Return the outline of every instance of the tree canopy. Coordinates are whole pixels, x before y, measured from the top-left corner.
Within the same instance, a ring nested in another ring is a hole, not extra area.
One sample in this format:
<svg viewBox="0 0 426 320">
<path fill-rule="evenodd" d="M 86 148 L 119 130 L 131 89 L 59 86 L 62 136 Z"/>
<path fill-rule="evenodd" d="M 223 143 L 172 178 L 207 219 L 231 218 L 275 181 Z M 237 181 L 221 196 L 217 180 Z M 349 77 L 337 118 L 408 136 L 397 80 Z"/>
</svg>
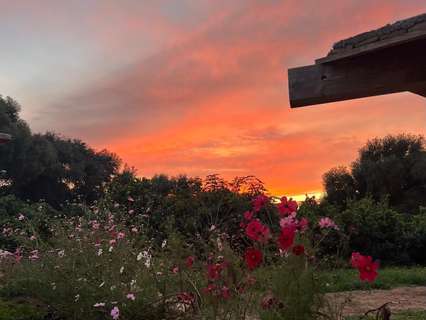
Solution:
<svg viewBox="0 0 426 320">
<path fill-rule="evenodd" d="M 378 201 L 385 197 L 389 197 L 389 203 L 394 207 L 403 212 L 417 212 L 420 206 L 426 206 L 426 153 L 424 137 L 405 134 L 399 135 L 390 135 L 383 138 L 378 138 L 368 141 L 366 145 L 359 150 L 358 158 L 354 161 L 349 169 L 343 167 L 333 168 L 323 175 L 323 181 L 328 200 L 333 203 L 343 205 L 348 198 L 361 198 L 369 196 Z"/>
<path fill-rule="evenodd" d="M 120 164 L 120 159 L 115 155 L 105 150 L 95 151 L 80 140 L 63 138 L 54 133 L 32 134 L 30 129 L 24 120 L 19 117 L 20 108 L 19 104 L 11 98 L 0 97 L 0 131 L 11 134 L 13 138 L 11 142 L 0 146 L 0 168 L 6 171 L 1 180 L 0 189 L 2 193 L 11 193 L 22 199 L 34 201 L 44 200 L 53 206 L 58 207 L 66 202 L 76 199 L 90 203 L 99 198 L 105 183 L 109 182 L 113 175 L 117 174 Z"/>
</svg>

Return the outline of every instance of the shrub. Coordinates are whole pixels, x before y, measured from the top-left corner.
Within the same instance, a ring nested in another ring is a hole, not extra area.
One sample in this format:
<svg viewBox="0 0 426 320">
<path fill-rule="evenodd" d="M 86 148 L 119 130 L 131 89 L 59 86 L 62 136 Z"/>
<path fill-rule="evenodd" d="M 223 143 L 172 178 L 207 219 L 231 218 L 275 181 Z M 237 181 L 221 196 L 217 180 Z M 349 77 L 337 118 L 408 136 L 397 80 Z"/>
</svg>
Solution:
<svg viewBox="0 0 426 320">
<path fill-rule="evenodd" d="M 245 245 L 233 250 L 229 244 L 231 236 L 217 228 L 211 229 L 209 240 L 198 245 L 204 249 L 194 253 L 194 244 L 172 231 L 160 245 L 144 233 L 140 225 L 130 224 L 118 215 L 96 208 L 86 216 L 57 219 L 51 226 L 52 237 L 46 241 L 35 235 L 40 241 L 22 240 L 23 245 L 14 252 L 0 251 L 0 270 L 5 276 L 0 279 L 0 292 L 3 297 L 11 298 L 24 295 L 49 306 L 48 312 L 62 319 L 159 319 L 245 319 L 249 316 L 259 314 L 262 319 L 316 319 L 322 304 L 323 288 L 316 274 L 315 248 L 318 243 L 311 236 L 315 233 L 322 234 L 320 241 L 331 231 L 339 229 L 330 218 L 321 218 L 317 229 L 305 219 L 297 216 L 297 203 L 284 197 L 277 206 L 271 204 L 268 197 L 261 195 L 254 199 L 252 208 L 240 217 L 240 227 Z M 357 264 L 362 276 L 370 281 L 375 278 L 375 274 L 365 275 L 364 265 L 371 262 L 371 257 L 362 257 L 366 262 Z M 31 223 L 23 219 L 17 220 L 22 224 Z"/>
<path fill-rule="evenodd" d="M 389 207 L 388 202 L 384 200 L 377 202 L 370 198 L 363 199 L 349 202 L 346 210 L 337 218 L 348 237 L 349 243 L 349 247 L 351 251 L 361 251 L 380 258 L 385 262 L 398 263 L 409 262 L 409 257 L 407 251 L 406 242 L 404 236 L 407 232 L 407 226 L 408 217 L 399 213 Z"/>
</svg>

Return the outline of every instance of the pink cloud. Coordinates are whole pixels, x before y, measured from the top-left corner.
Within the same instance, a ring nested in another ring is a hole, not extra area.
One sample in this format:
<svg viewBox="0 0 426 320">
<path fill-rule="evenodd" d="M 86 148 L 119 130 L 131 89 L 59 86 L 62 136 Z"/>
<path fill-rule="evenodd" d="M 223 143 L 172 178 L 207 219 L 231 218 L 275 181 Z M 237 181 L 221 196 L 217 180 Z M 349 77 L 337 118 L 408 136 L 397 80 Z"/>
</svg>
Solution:
<svg viewBox="0 0 426 320">
<path fill-rule="evenodd" d="M 225 2 L 220 6 L 209 0 L 196 7 L 196 12 L 202 12 L 204 19 L 180 26 L 180 22 L 158 6 L 152 5 L 146 19 L 141 19 L 127 10 L 117 10 L 113 4 L 94 19 L 100 44 L 112 53 L 126 55 L 126 44 L 132 46 L 140 31 L 152 30 L 150 40 L 158 38 L 163 49 L 123 67 L 100 81 L 49 106 L 49 124 L 60 123 L 60 130 L 71 136 L 77 136 L 100 148 L 106 147 L 118 153 L 125 161 L 139 169 L 140 174 L 151 175 L 156 173 L 200 175 L 221 173 L 230 178 L 236 175 L 254 174 L 263 180 L 274 193 L 294 194 L 321 189 L 321 175 L 332 166 L 350 163 L 356 156 L 356 151 L 368 138 L 399 132 L 425 133 L 425 101 L 413 95 L 404 94 L 372 98 L 294 110 L 289 110 L 286 73 L 288 67 L 312 63 L 314 59 L 326 54 L 333 42 L 345 37 L 380 26 L 396 19 L 418 14 L 426 10 L 426 5 L 415 1 L 332 1 L 320 6 L 318 1 L 293 1 L 251 1 Z M 187 1 L 188 8 L 195 8 L 191 1 Z M 114 22 L 108 26 L 107 18 Z"/>
</svg>

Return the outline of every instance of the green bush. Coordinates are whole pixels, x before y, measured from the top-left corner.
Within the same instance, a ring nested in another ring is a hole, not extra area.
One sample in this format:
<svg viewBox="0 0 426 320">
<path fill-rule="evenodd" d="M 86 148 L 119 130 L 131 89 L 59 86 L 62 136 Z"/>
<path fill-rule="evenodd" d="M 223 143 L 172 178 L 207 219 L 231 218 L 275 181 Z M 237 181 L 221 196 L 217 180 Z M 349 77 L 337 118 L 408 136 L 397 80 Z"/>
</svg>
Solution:
<svg viewBox="0 0 426 320">
<path fill-rule="evenodd" d="M 43 202 L 33 203 L 25 202 L 12 195 L 8 195 L 6 196 L 0 197 L 0 225 L 2 228 L 0 231 L 0 249 L 7 250 L 13 250 L 17 247 L 25 244 L 20 241 L 24 238 L 30 237 L 33 233 L 37 233 L 41 239 L 47 240 L 51 237 L 50 226 L 50 220 L 60 213 L 49 206 L 49 205 Z M 19 216 L 23 217 L 25 223 L 18 220 Z"/>
<path fill-rule="evenodd" d="M 389 207 L 388 202 L 384 200 L 377 202 L 370 198 L 363 198 L 365 199 L 350 201 L 347 206 L 347 209 L 342 212 L 338 218 L 338 220 L 344 232 L 348 237 L 350 251 L 358 251 L 378 258 L 385 262 L 398 263 L 406 263 L 411 260 L 407 251 L 407 244 L 405 240 L 405 236 L 409 231 L 408 216 L 401 214 Z"/>
</svg>

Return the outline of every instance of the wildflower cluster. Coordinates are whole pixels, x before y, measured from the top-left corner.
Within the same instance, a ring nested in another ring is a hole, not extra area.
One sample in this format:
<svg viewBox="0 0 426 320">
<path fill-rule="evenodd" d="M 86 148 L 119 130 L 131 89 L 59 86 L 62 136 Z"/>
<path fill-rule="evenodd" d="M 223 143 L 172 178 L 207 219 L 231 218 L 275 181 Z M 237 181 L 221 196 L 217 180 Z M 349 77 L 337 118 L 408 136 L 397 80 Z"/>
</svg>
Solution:
<svg viewBox="0 0 426 320">
<path fill-rule="evenodd" d="M 60 318 L 111 319 L 115 320 L 136 319 L 142 315 L 147 319 L 244 319 L 257 314 L 269 319 L 287 319 L 291 314 L 302 313 L 311 315 L 321 309 L 321 292 L 314 277 L 315 247 L 312 241 L 312 233 L 320 233 L 323 238 L 328 234 L 327 230 L 340 230 L 330 217 L 321 217 L 316 227 L 307 218 L 299 215 L 297 201 L 283 197 L 275 204 L 267 195 L 259 195 L 253 199 L 251 209 L 241 215 L 240 227 L 246 245 L 236 249 L 229 244 L 230 235 L 224 233 L 217 227 L 212 227 L 209 241 L 198 246 L 196 252 L 192 243 L 187 243 L 176 234 L 171 233 L 159 243 L 145 236 L 142 225 L 131 224 L 126 219 L 107 210 L 93 208 L 88 216 L 58 219 L 50 228 L 53 236 L 49 241 L 43 241 L 23 212 L 16 216 L 16 223 L 23 226 L 11 230 L 6 225 L 4 233 L 10 236 L 22 235 L 21 245 L 12 250 L 0 250 L 0 272 L 6 275 L 0 279 L 0 285 L 11 292 L 20 292 L 52 306 Z M 378 264 L 369 257 L 353 252 L 351 265 L 359 270 L 361 281 L 373 282 L 377 276 Z"/>
</svg>

